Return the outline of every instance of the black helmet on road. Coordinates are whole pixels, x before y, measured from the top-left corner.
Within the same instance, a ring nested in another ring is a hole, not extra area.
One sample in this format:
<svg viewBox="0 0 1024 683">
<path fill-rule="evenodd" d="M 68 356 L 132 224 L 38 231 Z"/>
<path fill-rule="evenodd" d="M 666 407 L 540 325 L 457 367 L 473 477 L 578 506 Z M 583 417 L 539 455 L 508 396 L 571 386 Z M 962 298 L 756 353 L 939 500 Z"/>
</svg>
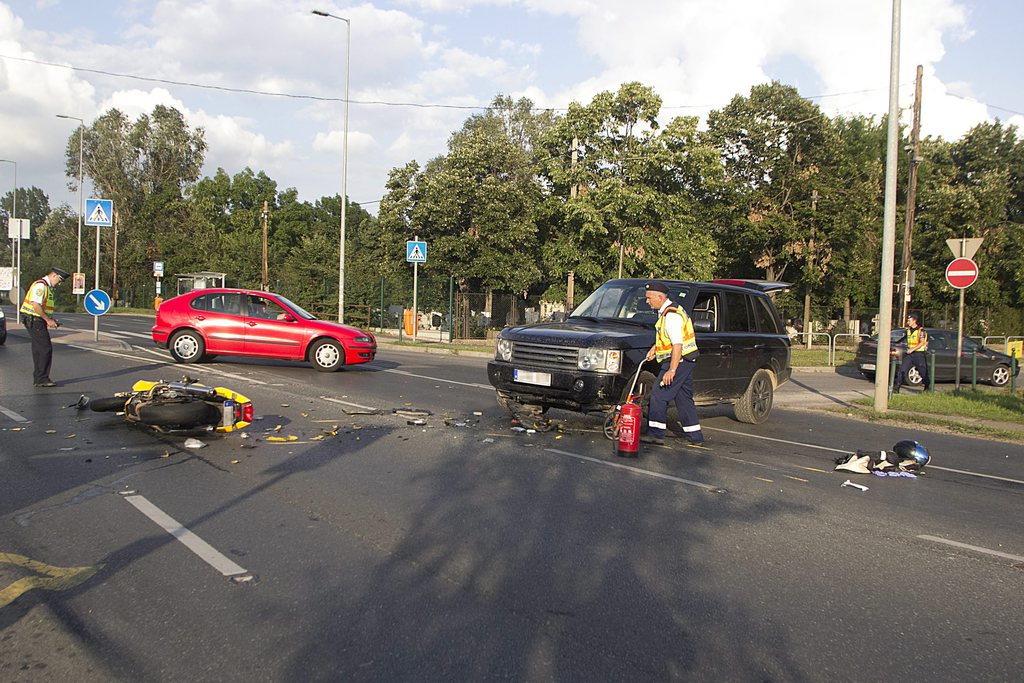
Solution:
<svg viewBox="0 0 1024 683">
<path fill-rule="evenodd" d="M 916 441 L 912 440 L 902 440 L 895 444 L 892 449 L 895 453 L 899 460 L 900 468 L 905 471 L 916 471 L 924 468 L 930 461 L 930 455 L 927 449 L 923 445 Z"/>
</svg>

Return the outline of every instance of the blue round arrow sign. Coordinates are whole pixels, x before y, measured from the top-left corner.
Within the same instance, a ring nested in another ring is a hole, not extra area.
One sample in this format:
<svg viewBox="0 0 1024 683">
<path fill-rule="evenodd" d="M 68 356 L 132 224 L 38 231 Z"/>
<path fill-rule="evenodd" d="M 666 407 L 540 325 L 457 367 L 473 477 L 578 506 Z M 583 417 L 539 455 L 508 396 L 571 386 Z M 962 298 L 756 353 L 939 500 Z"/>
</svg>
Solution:
<svg viewBox="0 0 1024 683">
<path fill-rule="evenodd" d="M 85 294 L 84 303 L 87 312 L 95 316 L 102 315 L 108 312 L 110 308 L 111 302 L 110 296 L 104 291 L 99 289 L 94 289 Z"/>
</svg>

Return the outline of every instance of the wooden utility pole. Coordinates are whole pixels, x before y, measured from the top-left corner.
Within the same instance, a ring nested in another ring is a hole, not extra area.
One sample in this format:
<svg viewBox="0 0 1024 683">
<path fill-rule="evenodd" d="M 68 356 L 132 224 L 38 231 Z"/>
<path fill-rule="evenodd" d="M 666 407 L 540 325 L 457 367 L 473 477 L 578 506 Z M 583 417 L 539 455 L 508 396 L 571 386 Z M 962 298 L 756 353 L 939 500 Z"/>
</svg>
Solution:
<svg viewBox="0 0 1024 683">
<path fill-rule="evenodd" d="M 805 348 L 809 350 L 812 348 L 812 336 L 813 326 L 811 322 L 811 287 L 809 283 L 805 291 L 804 310 L 804 318 Z M 818 196 L 818 192 L 815 188 L 812 192 L 812 227 L 811 237 L 809 241 L 808 258 L 810 266 L 809 271 L 813 271 L 815 262 L 816 239 L 816 211 Z"/>
<path fill-rule="evenodd" d="M 900 325 L 904 324 L 906 319 L 908 304 L 911 264 L 911 249 L 916 207 L 917 171 L 919 164 L 922 160 L 919 154 L 922 87 L 923 69 L 919 64 L 916 73 L 915 100 L 913 114 L 913 126 L 911 132 L 911 141 L 908 148 L 909 156 L 909 172 L 906 215 L 901 264 L 901 279 L 899 289 L 900 311 Z"/>
<path fill-rule="evenodd" d="M 262 218 L 263 222 L 262 241 L 262 266 L 261 291 L 269 291 L 268 256 L 268 218 L 269 214 L 268 207 L 268 203 L 265 199 L 263 203 Z"/>
</svg>

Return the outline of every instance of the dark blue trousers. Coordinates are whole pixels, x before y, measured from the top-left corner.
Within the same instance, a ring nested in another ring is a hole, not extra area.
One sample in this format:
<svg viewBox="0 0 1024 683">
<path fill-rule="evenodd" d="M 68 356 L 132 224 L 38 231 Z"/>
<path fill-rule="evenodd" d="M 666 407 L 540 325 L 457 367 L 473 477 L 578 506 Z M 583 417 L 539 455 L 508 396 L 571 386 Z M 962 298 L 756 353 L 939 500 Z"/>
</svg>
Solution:
<svg viewBox="0 0 1024 683">
<path fill-rule="evenodd" d="M 700 443 L 704 441 L 693 397 L 693 373 L 696 363 L 683 361 L 678 364 L 673 383 L 668 386 L 661 386 L 662 378 L 670 366 L 670 361 L 664 361 L 650 397 L 648 420 L 648 435 L 657 438 L 663 438 L 667 427 L 667 419 L 668 405 L 674 400 L 685 437 L 692 443 Z"/>
</svg>

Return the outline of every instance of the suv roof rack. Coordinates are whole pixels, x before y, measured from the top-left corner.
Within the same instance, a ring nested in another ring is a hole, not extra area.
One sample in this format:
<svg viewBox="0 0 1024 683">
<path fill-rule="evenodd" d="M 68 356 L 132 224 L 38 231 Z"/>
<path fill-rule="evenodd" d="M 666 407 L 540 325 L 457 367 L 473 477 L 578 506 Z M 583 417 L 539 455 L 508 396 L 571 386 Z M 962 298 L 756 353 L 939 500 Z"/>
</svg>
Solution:
<svg viewBox="0 0 1024 683">
<path fill-rule="evenodd" d="M 737 279 L 715 279 L 710 282 L 717 284 L 723 284 L 744 287 L 757 290 L 766 293 L 787 289 L 792 286 L 791 283 L 777 281 L 759 280 Z"/>
</svg>

